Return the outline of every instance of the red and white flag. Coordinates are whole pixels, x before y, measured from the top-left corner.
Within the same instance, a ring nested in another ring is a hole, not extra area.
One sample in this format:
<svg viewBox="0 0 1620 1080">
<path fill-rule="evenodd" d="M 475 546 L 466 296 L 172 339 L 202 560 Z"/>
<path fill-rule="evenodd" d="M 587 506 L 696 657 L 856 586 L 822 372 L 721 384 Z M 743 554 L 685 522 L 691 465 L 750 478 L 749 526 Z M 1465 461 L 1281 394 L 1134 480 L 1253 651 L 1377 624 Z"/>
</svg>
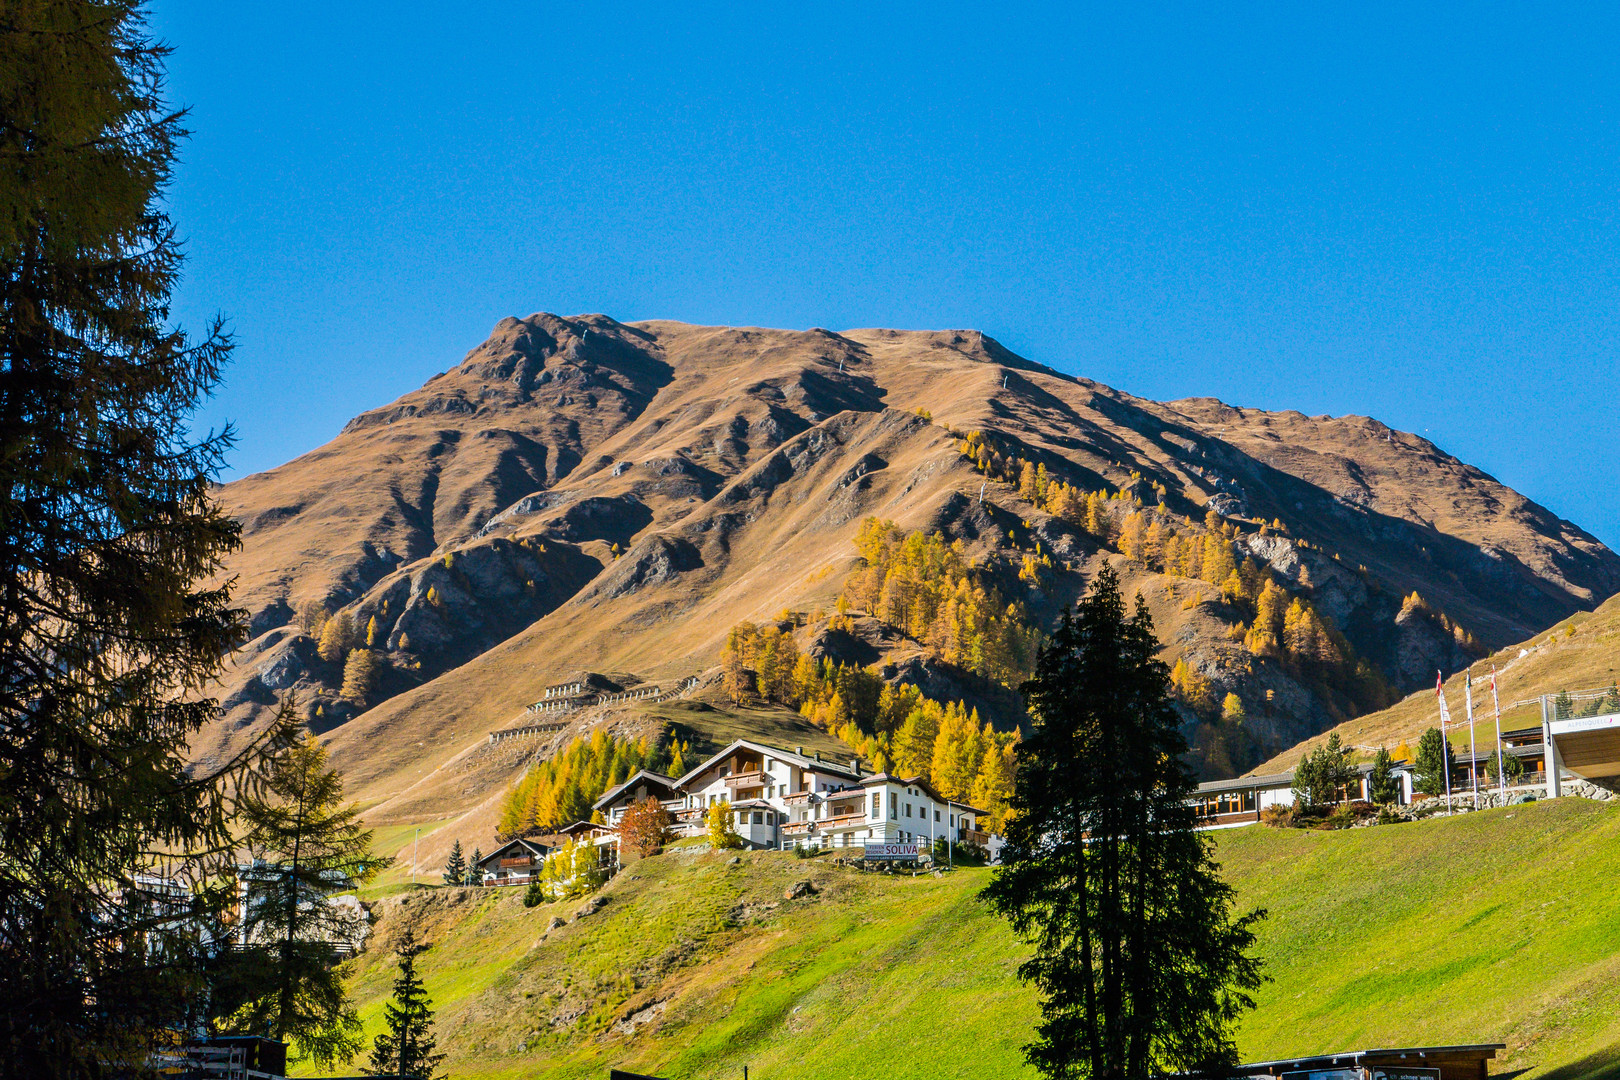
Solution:
<svg viewBox="0 0 1620 1080">
<path fill-rule="evenodd" d="M 1449 723 L 1449 710 L 1443 688 L 1443 680 L 1441 673 L 1437 671 L 1437 694 L 1439 706 L 1442 734 Z"/>
</svg>

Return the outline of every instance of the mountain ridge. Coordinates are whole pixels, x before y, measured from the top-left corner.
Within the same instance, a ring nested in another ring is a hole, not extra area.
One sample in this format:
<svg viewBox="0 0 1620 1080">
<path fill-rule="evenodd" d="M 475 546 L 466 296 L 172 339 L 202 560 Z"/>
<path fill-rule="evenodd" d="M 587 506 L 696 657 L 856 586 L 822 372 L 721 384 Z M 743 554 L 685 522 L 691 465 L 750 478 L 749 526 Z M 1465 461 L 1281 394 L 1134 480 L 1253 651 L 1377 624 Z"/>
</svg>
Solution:
<svg viewBox="0 0 1620 1080">
<path fill-rule="evenodd" d="M 332 441 L 286 464 L 223 486 L 220 499 L 244 522 L 244 550 L 230 563 L 255 636 L 220 688 L 227 716 L 198 748 L 207 757 L 256 726 L 281 695 L 294 690 L 361 793 L 378 806 L 398 798 L 491 729 L 513 723 L 548 680 L 575 669 L 626 671 L 648 680 L 712 671 L 729 627 L 786 611 L 830 611 L 856 559 L 854 533 L 868 516 L 948 536 L 1043 622 L 1073 601 L 1105 561 L 1148 599 L 1168 652 L 1245 705 L 1241 754 L 1216 771 L 1234 771 L 1330 726 L 1334 701 L 1229 636 L 1243 615 L 1207 584 L 1153 569 L 1025 499 L 962 454 L 969 432 L 1081 489 L 1111 492 L 1116 518 L 1135 509 L 1171 524 L 1219 512 L 1242 556 L 1318 608 L 1398 690 L 1414 688 L 1418 672 L 1462 661 L 1460 626 L 1487 648 L 1506 646 L 1620 590 L 1620 559 L 1594 538 L 1425 440 L 1362 417 L 1319 419 L 1229 406 L 1204 397 L 1157 403 L 1020 358 L 980 331 L 778 330 L 542 314 L 504 320 L 456 365 L 391 403 L 359 414 Z M 382 671 L 364 710 L 336 698 L 341 669 L 314 656 L 314 639 L 298 632 L 296 609 L 311 602 L 351 615 L 360 634 L 373 622 Z M 913 672 L 926 644 L 902 633 L 872 647 L 889 670 Z M 434 780 L 417 807 L 460 812 L 477 799 Z M 602 709 L 571 721 L 579 731 L 623 718 Z M 1051 561 L 1032 584 L 1017 572 L 1026 555 Z M 1435 617 L 1413 615 L 1401 600 L 1416 590 Z M 796 630 L 808 648 L 828 639 L 814 625 Z M 935 663 L 939 693 L 962 685 Z M 1218 721 L 1187 714 L 1194 736 Z"/>
</svg>

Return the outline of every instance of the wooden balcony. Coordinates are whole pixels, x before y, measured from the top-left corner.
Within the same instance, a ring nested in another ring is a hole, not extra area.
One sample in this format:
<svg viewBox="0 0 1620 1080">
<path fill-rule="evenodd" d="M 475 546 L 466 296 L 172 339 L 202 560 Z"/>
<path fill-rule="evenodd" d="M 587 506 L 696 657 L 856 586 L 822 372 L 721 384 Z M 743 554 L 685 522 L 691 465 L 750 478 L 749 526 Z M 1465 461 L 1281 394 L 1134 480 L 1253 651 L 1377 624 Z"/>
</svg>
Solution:
<svg viewBox="0 0 1620 1080">
<path fill-rule="evenodd" d="M 527 857 L 509 858 L 504 858 L 498 861 L 497 865 L 499 869 L 508 869 L 518 867 L 530 867 L 534 865 L 534 860 L 532 856 Z"/>
<path fill-rule="evenodd" d="M 991 834 L 979 830 L 963 828 L 960 832 L 962 841 L 981 847 L 988 848 Z"/>
<path fill-rule="evenodd" d="M 768 779 L 768 774 L 761 770 L 750 770 L 727 777 L 725 781 L 727 787 L 732 789 L 756 787 L 763 787 Z"/>
<path fill-rule="evenodd" d="M 822 828 L 838 828 L 865 824 L 867 820 L 864 810 L 855 812 L 835 815 L 817 822 Z"/>
<path fill-rule="evenodd" d="M 783 802 L 787 805 L 801 805 L 811 801 L 813 797 L 813 793 L 808 790 L 803 790 L 795 792 L 789 793 L 782 796 Z"/>
</svg>

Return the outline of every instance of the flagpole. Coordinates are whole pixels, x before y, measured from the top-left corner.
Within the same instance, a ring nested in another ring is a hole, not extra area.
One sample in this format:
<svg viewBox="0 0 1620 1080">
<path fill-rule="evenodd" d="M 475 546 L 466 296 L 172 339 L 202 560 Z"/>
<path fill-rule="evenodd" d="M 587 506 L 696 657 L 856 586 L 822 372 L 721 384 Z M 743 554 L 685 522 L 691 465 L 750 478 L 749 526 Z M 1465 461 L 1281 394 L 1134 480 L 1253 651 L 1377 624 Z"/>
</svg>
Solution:
<svg viewBox="0 0 1620 1080">
<path fill-rule="evenodd" d="M 1450 756 L 1447 730 L 1448 722 L 1448 711 L 1443 690 L 1443 673 L 1437 669 L 1437 693 L 1440 715 L 1440 728 L 1442 736 L 1441 762 L 1444 779 L 1444 791 L 1447 816 L 1451 814 Z"/>
<path fill-rule="evenodd" d="M 1465 708 L 1469 724 L 1470 734 L 1470 764 L 1471 784 L 1475 811 L 1479 810 L 1478 771 L 1478 762 L 1476 750 L 1474 712 L 1472 703 L 1471 684 L 1471 665 L 1465 672 Z"/>
<path fill-rule="evenodd" d="M 1493 663 L 1491 673 L 1491 683 L 1496 733 L 1499 780 L 1499 789 L 1503 799 L 1503 804 L 1506 806 L 1505 773 L 1500 726 L 1500 709 L 1496 670 Z"/>
</svg>

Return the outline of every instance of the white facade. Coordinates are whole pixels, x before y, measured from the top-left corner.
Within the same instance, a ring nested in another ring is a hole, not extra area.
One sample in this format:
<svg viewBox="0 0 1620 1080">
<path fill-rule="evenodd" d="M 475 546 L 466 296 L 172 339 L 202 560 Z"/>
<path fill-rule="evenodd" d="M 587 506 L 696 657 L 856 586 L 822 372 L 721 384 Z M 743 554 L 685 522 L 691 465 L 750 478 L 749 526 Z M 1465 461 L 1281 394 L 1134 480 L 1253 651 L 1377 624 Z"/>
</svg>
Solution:
<svg viewBox="0 0 1620 1080">
<path fill-rule="evenodd" d="M 682 834 L 701 835 L 709 809 L 720 802 L 732 805 L 735 831 L 752 847 L 769 849 L 858 847 L 867 842 L 928 844 L 939 838 L 956 843 L 970 841 L 989 848 L 991 837 L 976 830 L 984 811 L 941 797 L 920 779 L 865 773 L 856 762 L 828 760 L 799 748 L 792 751 L 739 739 L 679 779 L 640 774 L 604 795 L 597 805 L 610 825 L 615 825 L 629 804 L 656 793 L 675 816 Z"/>
</svg>

